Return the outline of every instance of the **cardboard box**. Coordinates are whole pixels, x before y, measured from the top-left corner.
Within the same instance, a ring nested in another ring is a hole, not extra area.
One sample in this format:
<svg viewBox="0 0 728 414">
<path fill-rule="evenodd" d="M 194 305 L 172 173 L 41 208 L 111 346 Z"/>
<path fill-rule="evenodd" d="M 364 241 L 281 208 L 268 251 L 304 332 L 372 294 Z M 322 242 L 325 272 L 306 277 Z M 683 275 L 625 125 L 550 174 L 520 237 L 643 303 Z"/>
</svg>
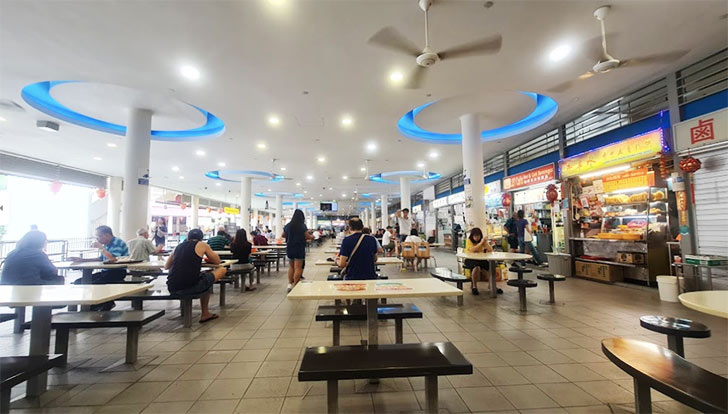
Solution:
<svg viewBox="0 0 728 414">
<path fill-rule="evenodd" d="M 577 261 L 576 262 L 576 275 L 579 276 L 595 280 L 611 283 L 622 280 L 623 276 L 621 267 L 614 265 Z"/>
<path fill-rule="evenodd" d="M 639 264 L 646 264 L 646 255 L 641 252 L 618 252 L 616 259 L 618 260 L 616 261 L 622 263 Z"/>
</svg>

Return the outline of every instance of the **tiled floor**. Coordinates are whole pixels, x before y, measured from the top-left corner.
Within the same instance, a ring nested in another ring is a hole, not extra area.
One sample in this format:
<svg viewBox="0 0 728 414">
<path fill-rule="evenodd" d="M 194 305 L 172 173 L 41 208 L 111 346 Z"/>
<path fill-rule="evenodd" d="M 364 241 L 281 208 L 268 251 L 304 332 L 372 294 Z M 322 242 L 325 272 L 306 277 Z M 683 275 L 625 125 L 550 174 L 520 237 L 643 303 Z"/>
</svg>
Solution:
<svg viewBox="0 0 728 414">
<path fill-rule="evenodd" d="M 627 412 L 633 407 L 632 380 L 607 360 L 600 350 L 600 339 L 619 335 L 665 344 L 665 337 L 640 328 L 638 318 L 645 314 L 664 314 L 691 318 L 709 325 L 713 332 L 712 338 L 686 341 L 686 357 L 698 365 L 724 376 L 728 375 L 728 354 L 727 321 L 688 310 L 681 305 L 659 302 L 656 289 L 607 285 L 571 278 L 556 286 L 557 306 L 543 305 L 548 293 L 545 282 L 528 291 L 529 313 L 520 316 L 515 289 L 502 285 L 505 293 L 494 300 L 483 294 L 477 297 L 465 292 L 465 306 L 457 307 L 454 300 L 441 298 L 413 300 L 424 312 L 424 319 L 405 321 L 405 342 L 452 341 L 474 365 L 474 375 L 440 378 L 440 406 L 442 412 L 602 413 Z M 101 371 L 124 358 L 125 332 L 112 329 L 79 330 L 71 338 L 69 368 L 49 375 L 50 390 L 40 398 L 41 407 L 28 408 L 25 399 L 14 403 L 12 412 L 127 413 L 313 413 L 326 412 L 325 383 L 299 383 L 295 375 L 305 346 L 331 345 L 331 326 L 314 321 L 315 302 L 292 302 L 285 298 L 285 272 L 261 277 L 261 285 L 256 292 L 241 294 L 230 288 L 225 310 L 213 308 L 222 318 L 190 329 L 181 328 L 176 302 L 155 302 L 146 307 L 168 309 L 167 315 L 144 328 L 140 341 L 140 365 Z M 344 381 L 340 385 L 340 412 L 384 413 L 421 412 L 424 408 L 424 381 L 420 378 L 384 379 L 376 386 L 365 381 Z M 27 354 L 29 334 L 11 334 L 11 323 L 0 324 L 0 355 Z M 366 334 L 363 324 L 344 324 L 341 331 L 341 344 L 357 344 Z M 655 412 L 687 412 L 691 410 L 653 391 Z M 387 266 L 383 271 L 392 278 L 430 277 L 427 272 L 398 272 Z M 311 266 L 305 272 L 307 279 L 325 279 L 328 268 Z M 455 258 L 450 252 L 435 252 L 440 266 L 455 267 Z M 380 342 L 393 342 L 394 325 L 380 324 Z M 323 256 L 322 247 L 309 253 L 309 263 Z M 22 395 L 25 386 L 14 388 L 13 396 Z"/>
</svg>

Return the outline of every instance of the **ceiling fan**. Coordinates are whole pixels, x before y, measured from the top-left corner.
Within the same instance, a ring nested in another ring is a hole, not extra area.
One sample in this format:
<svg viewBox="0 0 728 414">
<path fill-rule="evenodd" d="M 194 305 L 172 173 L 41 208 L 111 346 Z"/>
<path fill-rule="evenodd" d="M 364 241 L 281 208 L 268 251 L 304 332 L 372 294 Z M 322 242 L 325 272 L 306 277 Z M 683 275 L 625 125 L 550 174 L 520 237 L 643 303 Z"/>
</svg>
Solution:
<svg viewBox="0 0 728 414">
<path fill-rule="evenodd" d="M 614 69 L 664 63 L 669 63 L 676 60 L 688 53 L 685 50 L 649 55 L 623 60 L 618 59 L 609 54 L 607 47 L 607 39 L 605 25 L 606 17 L 612 7 L 607 5 L 598 8 L 593 13 L 594 17 L 599 21 L 601 30 L 601 45 L 594 47 L 594 42 L 587 42 L 593 46 L 591 47 L 589 53 L 597 62 L 590 71 L 580 75 L 576 79 L 565 82 L 548 89 L 549 92 L 562 92 L 570 88 L 577 82 L 581 80 L 587 79 L 595 75 L 606 73 Z"/>
<path fill-rule="evenodd" d="M 396 29 L 390 26 L 382 29 L 372 36 L 367 42 L 371 45 L 392 50 L 415 58 L 417 65 L 411 72 L 404 86 L 408 89 L 417 89 L 421 87 L 425 74 L 425 70 L 439 61 L 471 56 L 499 53 L 502 43 L 502 36 L 498 34 L 449 48 L 439 52 L 434 52 L 429 46 L 428 21 L 428 10 L 432 4 L 432 0 L 419 0 L 418 4 L 425 14 L 425 47 L 420 49 Z"/>
<path fill-rule="evenodd" d="M 291 180 L 294 178 L 288 177 L 286 177 L 276 172 L 276 161 L 278 161 L 278 159 L 274 158 L 272 160 L 270 172 L 271 176 L 270 180 L 274 180 L 278 181 L 283 180 Z"/>
</svg>

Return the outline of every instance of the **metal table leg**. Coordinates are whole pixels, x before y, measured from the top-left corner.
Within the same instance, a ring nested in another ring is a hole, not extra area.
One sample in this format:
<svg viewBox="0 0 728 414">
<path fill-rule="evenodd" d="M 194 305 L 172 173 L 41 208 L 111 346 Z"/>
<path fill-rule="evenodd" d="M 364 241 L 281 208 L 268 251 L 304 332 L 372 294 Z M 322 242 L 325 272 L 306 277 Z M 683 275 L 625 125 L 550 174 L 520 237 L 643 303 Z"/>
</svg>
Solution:
<svg viewBox="0 0 728 414">
<path fill-rule="evenodd" d="M 378 315 L 377 311 L 378 299 L 366 299 L 367 317 L 368 345 L 374 345 L 378 344 Z"/>
<path fill-rule="evenodd" d="M 429 414 L 438 414 L 438 377 L 434 375 L 430 376 L 425 376 L 425 386 L 426 408 L 426 412 Z"/>
<path fill-rule="evenodd" d="M 465 295 L 461 294 L 457 296 L 457 305 L 459 306 L 463 306 L 464 302 L 464 296 Z M 456 282 L 456 285 L 458 289 L 463 290 L 463 282 Z"/>
<path fill-rule="evenodd" d="M 34 306 L 32 312 L 31 333 L 29 355 L 47 355 L 49 351 L 51 328 L 51 315 L 52 307 L 44 306 Z M 47 372 L 43 372 L 35 377 L 28 380 L 26 394 L 27 397 L 39 397 L 47 388 Z"/>
<path fill-rule="evenodd" d="M 639 383 L 636 378 L 633 380 L 634 386 L 634 394 L 635 402 L 636 414 L 652 414 L 651 397 L 651 392 L 650 387 L 644 384 Z"/>
<path fill-rule="evenodd" d="M 489 271 L 490 293 L 490 297 L 492 298 L 496 298 L 497 296 L 496 273 L 495 270 L 495 262 L 491 260 L 490 262 L 489 260 Z"/>
<path fill-rule="evenodd" d="M 338 380 L 327 380 L 327 410 L 328 414 L 338 414 Z"/>
</svg>

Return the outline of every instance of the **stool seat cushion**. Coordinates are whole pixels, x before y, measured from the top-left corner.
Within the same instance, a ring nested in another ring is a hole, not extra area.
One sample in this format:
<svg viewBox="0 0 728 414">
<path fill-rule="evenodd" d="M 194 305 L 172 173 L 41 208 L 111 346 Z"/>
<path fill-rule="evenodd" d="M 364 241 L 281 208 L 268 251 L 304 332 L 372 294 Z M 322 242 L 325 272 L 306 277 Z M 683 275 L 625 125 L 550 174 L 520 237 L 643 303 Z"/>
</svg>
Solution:
<svg viewBox="0 0 728 414">
<path fill-rule="evenodd" d="M 509 271 L 519 273 L 529 273 L 533 272 L 533 270 L 528 268 L 515 266 L 511 266 L 509 269 Z"/>
<path fill-rule="evenodd" d="M 701 323 L 686 319 L 656 315 L 646 315 L 639 318 L 642 327 L 655 332 L 683 337 L 700 338 L 706 338 L 711 336 L 711 331 L 707 326 Z"/>
<path fill-rule="evenodd" d="M 537 275 L 537 279 L 549 281 L 555 281 L 555 282 L 559 281 L 563 281 L 567 278 L 566 277 L 561 275 L 557 275 L 545 273 Z"/>
<path fill-rule="evenodd" d="M 507 285 L 515 287 L 520 287 L 522 286 L 528 288 L 536 287 L 537 283 L 531 280 L 525 279 L 517 279 L 513 280 L 509 280 L 507 281 Z"/>
</svg>

